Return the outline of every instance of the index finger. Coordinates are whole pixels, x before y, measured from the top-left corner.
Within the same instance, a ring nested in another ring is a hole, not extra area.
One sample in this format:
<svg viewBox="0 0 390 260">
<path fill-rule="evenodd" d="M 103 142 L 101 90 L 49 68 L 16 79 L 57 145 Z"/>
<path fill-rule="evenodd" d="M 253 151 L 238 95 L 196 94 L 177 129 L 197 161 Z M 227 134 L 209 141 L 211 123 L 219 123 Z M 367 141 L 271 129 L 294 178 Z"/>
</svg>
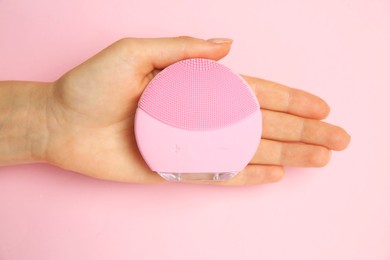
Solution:
<svg viewBox="0 0 390 260">
<path fill-rule="evenodd" d="M 241 75 L 244 79 L 251 87 L 255 93 L 259 101 L 262 108 L 265 109 L 288 113 L 299 116 L 314 119 L 325 119 L 329 113 L 330 109 L 327 103 L 322 99 L 314 95 L 302 90 L 292 88 L 270 81 L 249 76 Z"/>
</svg>

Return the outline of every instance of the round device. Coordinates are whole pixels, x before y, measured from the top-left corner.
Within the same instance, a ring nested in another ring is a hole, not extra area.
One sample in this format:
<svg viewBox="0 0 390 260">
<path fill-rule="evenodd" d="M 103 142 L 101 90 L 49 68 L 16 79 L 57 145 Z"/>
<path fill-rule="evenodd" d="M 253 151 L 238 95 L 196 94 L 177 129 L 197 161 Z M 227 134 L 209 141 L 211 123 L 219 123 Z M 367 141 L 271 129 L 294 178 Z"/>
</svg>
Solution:
<svg viewBox="0 0 390 260">
<path fill-rule="evenodd" d="M 157 172 L 165 179 L 178 181 L 185 180 L 227 180 L 233 177 L 247 165 L 254 155 L 260 142 L 262 125 L 260 107 L 255 95 L 247 84 L 239 75 L 234 73 L 228 68 L 212 60 L 196 58 L 184 60 L 169 66 L 155 76 L 145 89 L 139 101 L 135 119 L 135 134 L 138 147 L 143 157 L 150 169 Z"/>
</svg>

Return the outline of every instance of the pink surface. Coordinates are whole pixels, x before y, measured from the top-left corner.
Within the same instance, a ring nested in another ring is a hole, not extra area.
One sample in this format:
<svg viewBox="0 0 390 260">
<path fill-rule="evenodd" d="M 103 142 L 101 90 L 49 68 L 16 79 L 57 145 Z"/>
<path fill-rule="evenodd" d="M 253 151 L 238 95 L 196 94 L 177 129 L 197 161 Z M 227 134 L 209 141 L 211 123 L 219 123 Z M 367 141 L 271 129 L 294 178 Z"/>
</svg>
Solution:
<svg viewBox="0 0 390 260">
<path fill-rule="evenodd" d="M 245 81 L 238 75 L 234 73 L 228 68 L 214 61 L 206 59 L 189 59 L 175 63 L 166 68 L 155 77 L 149 84 L 141 96 L 139 103 L 139 107 L 153 117 L 166 124 L 179 128 L 194 131 L 204 131 L 217 129 L 230 126 L 247 117 L 259 109 L 259 104 L 254 93 Z"/>
<path fill-rule="evenodd" d="M 333 159 L 327 167 L 322 169 L 289 169 L 285 179 L 277 184 L 254 187 L 234 188 L 169 184 L 158 186 L 122 184 L 96 180 L 42 164 L 0 168 L 0 259 L 254 259 L 306 259 L 390 260 L 390 126 L 389 122 L 390 48 L 390 0 L 324 0 L 320 1 L 300 0 L 187 1 L 83 0 L 52 1 L 2 0 L 0 4 L 0 79 L 54 80 L 64 72 L 115 40 L 125 36 L 149 37 L 187 34 L 202 37 L 232 37 L 235 41 L 230 55 L 221 62 L 236 71 L 269 79 L 311 91 L 325 98 L 333 109 L 327 121 L 344 125 L 353 138 L 349 149 L 341 153 L 333 153 Z"/>
<path fill-rule="evenodd" d="M 143 157 L 151 169 L 158 172 L 189 173 L 201 173 L 234 172 L 241 171 L 248 164 L 255 154 L 261 138 L 261 113 L 259 109 L 246 118 L 231 126 L 219 129 L 206 131 L 190 131 L 177 128 L 162 123 L 145 112 L 138 107 L 135 122 L 135 131 L 138 146 Z"/>
</svg>

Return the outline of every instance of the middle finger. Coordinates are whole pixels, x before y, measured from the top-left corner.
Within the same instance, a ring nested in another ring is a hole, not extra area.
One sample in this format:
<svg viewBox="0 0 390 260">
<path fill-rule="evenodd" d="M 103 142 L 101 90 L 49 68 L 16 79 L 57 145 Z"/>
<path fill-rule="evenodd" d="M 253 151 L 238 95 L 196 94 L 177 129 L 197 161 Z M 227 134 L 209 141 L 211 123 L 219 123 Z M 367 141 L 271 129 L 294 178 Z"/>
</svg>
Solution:
<svg viewBox="0 0 390 260">
<path fill-rule="evenodd" d="M 250 164 L 273 165 L 287 166 L 300 167 L 320 167 L 325 166 L 329 162 L 331 154 L 330 150 L 322 146 L 312 145 L 300 143 L 290 143 L 261 139 L 260 145 L 250 163 Z"/>
</svg>

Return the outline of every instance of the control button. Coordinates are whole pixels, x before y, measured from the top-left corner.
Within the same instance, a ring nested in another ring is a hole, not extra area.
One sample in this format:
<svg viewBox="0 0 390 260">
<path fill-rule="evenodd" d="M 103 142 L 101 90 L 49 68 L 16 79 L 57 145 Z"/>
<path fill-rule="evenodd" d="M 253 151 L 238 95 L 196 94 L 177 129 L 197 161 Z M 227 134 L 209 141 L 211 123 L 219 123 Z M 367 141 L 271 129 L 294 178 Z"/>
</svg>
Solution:
<svg viewBox="0 0 390 260">
<path fill-rule="evenodd" d="M 174 153 L 179 153 L 181 149 L 182 148 L 178 145 L 176 144 L 172 146 L 170 150 Z"/>
</svg>

